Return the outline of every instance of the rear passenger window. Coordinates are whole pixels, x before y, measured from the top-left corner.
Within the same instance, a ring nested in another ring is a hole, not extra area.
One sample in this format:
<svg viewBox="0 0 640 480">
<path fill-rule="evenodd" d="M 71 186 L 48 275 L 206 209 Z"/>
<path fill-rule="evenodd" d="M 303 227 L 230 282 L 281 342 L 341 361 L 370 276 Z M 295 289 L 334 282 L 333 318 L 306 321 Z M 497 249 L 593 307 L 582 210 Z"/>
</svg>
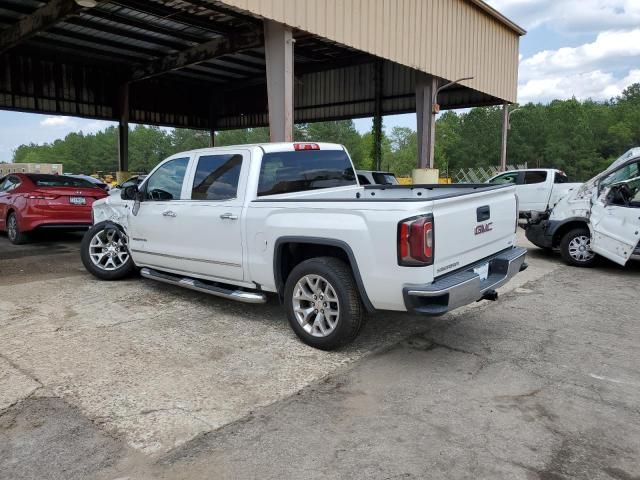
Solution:
<svg viewBox="0 0 640 480">
<path fill-rule="evenodd" d="M 191 197 L 192 200 L 226 200 L 238 197 L 237 193 L 243 157 L 239 154 L 219 154 L 217 155 L 206 155 L 199 158 L 194 180 Z"/>
<path fill-rule="evenodd" d="M 20 180 L 16 177 L 10 176 L 3 180 L 5 181 L 0 180 L 0 191 L 8 192 L 16 188 L 20 185 Z"/>
<path fill-rule="evenodd" d="M 560 172 L 556 172 L 555 174 L 554 183 L 559 184 L 564 183 L 568 183 L 569 180 L 565 173 Z"/>
<path fill-rule="evenodd" d="M 344 150 L 301 150 L 296 151 L 265 153 L 262 161 L 258 189 L 258 196 L 288 193 L 343 186 L 356 185 L 356 176 L 348 156 Z"/>
<path fill-rule="evenodd" d="M 525 171 L 524 184 L 533 184 L 542 183 L 546 181 L 547 177 L 547 171 Z"/>
<path fill-rule="evenodd" d="M 489 183 L 494 184 L 516 184 L 518 179 L 518 172 L 509 172 L 498 176 L 490 180 Z"/>
</svg>

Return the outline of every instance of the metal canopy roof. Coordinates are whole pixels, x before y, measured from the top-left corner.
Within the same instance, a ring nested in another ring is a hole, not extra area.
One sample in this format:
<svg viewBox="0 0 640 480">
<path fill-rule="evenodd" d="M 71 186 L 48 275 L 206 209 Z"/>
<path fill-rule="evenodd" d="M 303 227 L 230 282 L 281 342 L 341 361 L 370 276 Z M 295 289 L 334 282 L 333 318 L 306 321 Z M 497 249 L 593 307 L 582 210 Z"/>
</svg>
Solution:
<svg viewBox="0 0 640 480">
<path fill-rule="evenodd" d="M 0 108 L 31 112 L 71 115 L 117 121 L 118 91 L 130 81 L 130 122 L 182 127 L 225 129 L 268 125 L 263 29 L 260 12 L 247 11 L 234 4 L 244 1 L 186 0 L 95 0 L 94 8 L 83 8 L 74 0 L 0 0 Z M 415 68 L 299 28 L 294 28 L 295 48 L 295 121 L 300 122 L 373 116 L 374 108 L 376 67 L 381 69 L 383 114 L 415 112 Z M 456 86 L 442 92 L 439 98 L 442 109 L 496 104 L 504 101 L 497 96 L 471 88 Z M 296 0 L 297 5 L 312 0 Z"/>
</svg>

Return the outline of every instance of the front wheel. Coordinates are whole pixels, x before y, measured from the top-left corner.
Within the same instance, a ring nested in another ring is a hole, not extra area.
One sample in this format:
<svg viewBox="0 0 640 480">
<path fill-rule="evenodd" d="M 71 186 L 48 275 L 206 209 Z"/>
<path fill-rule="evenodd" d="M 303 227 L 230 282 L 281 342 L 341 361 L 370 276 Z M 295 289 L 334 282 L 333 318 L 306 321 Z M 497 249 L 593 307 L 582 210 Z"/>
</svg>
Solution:
<svg viewBox="0 0 640 480">
<path fill-rule="evenodd" d="M 560 242 L 560 253 L 565 263 L 571 266 L 584 267 L 592 267 L 596 261 L 596 254 L 590 248 L 590 232 L 588 228 L 584 227 L 580 227 L 571 230 L 564 235 Z"/>
<path fill-rule="evenodd" d="M 95 225 L 86 232 L 81 243 L 81 257 L 83 264 L 88 271 L 96 277 L 102 280 L 116 280 L 121 279 L 129 275 L 134 271 L 135 267 L 128 248 L 127 235 L 111 223 L 102 222 Z"/>
<path fill-rule="evenodd" d="M 305 344 L 324 350 L 332 350 L 353 341 L 357 335 L 364 321 L 364 314 L 359 294 L 350 268 L 341 260 L 331 257 L 320 257 L 307 260 L 297 265 L 288 276 L 285 287 L 285 299 L 289 323 L 296 334 Z"/>
</svg>

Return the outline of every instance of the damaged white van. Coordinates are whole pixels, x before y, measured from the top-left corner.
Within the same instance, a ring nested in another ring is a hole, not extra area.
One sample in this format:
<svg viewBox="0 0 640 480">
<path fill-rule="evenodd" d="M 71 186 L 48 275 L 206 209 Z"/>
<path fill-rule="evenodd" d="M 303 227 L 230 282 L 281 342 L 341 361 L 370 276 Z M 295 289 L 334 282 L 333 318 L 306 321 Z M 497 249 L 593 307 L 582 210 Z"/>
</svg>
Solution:
<svg viewBox="0 0 640 480">
<path fill-rule="evenodd" d="M 629 259 L 640 259 L 640 148 L 633 148 L 614 161 L 607 169 L 561 199 L 552 210 L 533 217 L 524 226 L 527 238 L 536 246 L 547 249 L 558 249 L 564 261 L 570 265 L 584 267 L 592 266 L 600 255 L 624 266 Z"/>
</svg>

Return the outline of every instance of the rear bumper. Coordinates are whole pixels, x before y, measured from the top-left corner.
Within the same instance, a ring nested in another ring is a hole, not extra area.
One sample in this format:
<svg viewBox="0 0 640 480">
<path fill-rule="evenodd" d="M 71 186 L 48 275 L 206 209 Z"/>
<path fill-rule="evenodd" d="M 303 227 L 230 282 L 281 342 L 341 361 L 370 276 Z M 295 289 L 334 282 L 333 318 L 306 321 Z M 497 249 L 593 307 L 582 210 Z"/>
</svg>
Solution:
<svg viewBox="0 0 640 480">
<path fill-rule="evenodd" d="M 525 248 L 519 247 L 514 247 L 499 253 L 465 269 L 439 278 L 429 285 L 404 285 L 403 294 L 406 309 L 410 312 L 429 315 L 440 315 L 459 307 L 480 300 L 487 294 L 506 283 L 518 273 L 526 268 L 525 258 L 527 252 Z M 489 263 L 488 277 L 483 281 L 473 268 L 484 264 Z"/>
<path fill-rule="evenodd" d="M 62 210 L 44 213 L 31 210 L 25 212 L 21 212 L 19 219 L 19 228 L 24 232 L 40 229 L 55 229 L 80 229 L 90 227 L 92 223 L 91 208 L 80 208 L 73 210 Z"/>
</svg>

